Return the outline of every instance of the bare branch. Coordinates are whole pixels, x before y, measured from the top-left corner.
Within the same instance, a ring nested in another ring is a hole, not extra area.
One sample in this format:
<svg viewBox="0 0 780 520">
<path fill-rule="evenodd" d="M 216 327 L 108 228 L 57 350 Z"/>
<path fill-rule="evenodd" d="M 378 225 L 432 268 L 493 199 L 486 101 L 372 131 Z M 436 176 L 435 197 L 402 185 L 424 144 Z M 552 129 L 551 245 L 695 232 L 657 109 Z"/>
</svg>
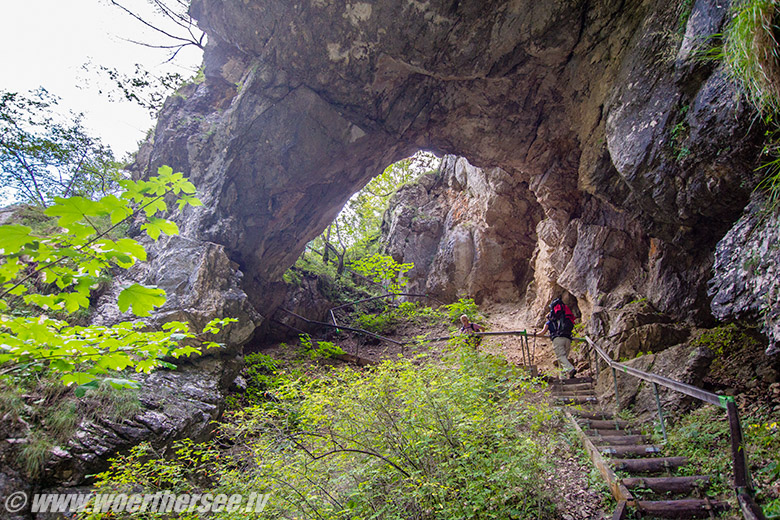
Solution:
<svg viewBox="0 0 780 520">
<path fill-rule="evenodd" d="M 202 38 L 184 38 L 173 34 L 151 23 L 133 11 L 129 9 L 116 0 L 108 0 L 111 4 L 117 7 L 150 29 L 176 41 L 185 42 L 184 45 L 193 45 L 203 50 Z M 188 30 L 188 33 L 193 23 L 187 24 L 177 19 L 169 13 L 167 8 L 161 11 L 163 15 L 175 22 L 179 26 Z M 157 47 L 153 45 L 148 44 L 144 46 L 156 48 L 169 48 L 161 46 Z M 159 4 L 161 2 L 157 1 L 155 3 Z"/>
</svg>

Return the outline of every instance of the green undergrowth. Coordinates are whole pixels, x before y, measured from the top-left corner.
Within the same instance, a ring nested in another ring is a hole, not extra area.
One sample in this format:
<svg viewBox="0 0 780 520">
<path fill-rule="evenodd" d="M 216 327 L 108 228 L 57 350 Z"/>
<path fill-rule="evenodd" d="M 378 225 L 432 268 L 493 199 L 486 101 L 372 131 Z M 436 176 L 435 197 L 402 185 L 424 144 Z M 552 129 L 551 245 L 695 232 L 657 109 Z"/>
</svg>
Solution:
<svg viewBox="0 0 780 520">
<path fill-rule="evenodd" d="M 388 334 L 394 331 L 396 327 L 400 325 L 423 326 L 431 325 L 445 321 L 445 316 L 440 310 L 414 302 L 404 302 L 398 303 L 388 302 L 380 312 L 358 314 L 353 322 L 353 326 L 378 334 Z"/>
<path fill-rule="evenodd" d="M 355 326 L 377 334 L 388 334 L 394 331 L 400 325 L 407 325 L 423 327 L 439 324 L 449 325 L 450 331 L 454 332 L 460 325 L 460 316 L 466 314 L 471 321 L 481 321 L 485 319 L 476 303 L 471 298 L 461 298 L 456 302 L 436 308 L 424 305 L 422 303 L 409 301 L 400 303 L 388 302 L 376 312 L 368 312 L 357 315 L 352 324 Z"/>
<path fill-rule="evenodd" d="M 681 474 L 688 475 L 702 474 L 711 476 L 711 495 L 731 502 L 733 507 L 738 507 L 733 497 L 732 470 L 729 425 L 725 410 L 711 405 L 705 405 L 683 417 L 675 423 L 667 425 L 668 441 L 666 450 L 675 455 L 688 457 L 691 463 L 680 470 Z M 767 516 L 780 514 L 780 489 L 776 486 L 780 480 L 780 426 L 776 414 L 760 410 L 751 416 L 741 418 L 751 474 L 756 491 L 756 500 Z M 660 436 L 656 434 L 655 442 L 662 442 Z"/>
<path fill-rule="evenodd" d="M 97 477 L 98 491 L 136 493 L 170 490 L 193 493 L 271 493 L 263 518 L 372 519 L 468 519 L 555 518 L 556 489 L 546 483 L 555 473 L 554 447 L 566 441 L 559 412 L 547 405 L 540 392 L 544 385 L 531 379 L 500 358 L 477 352 L 457 340 L 439 360 L 422 354 L 412 359 L 400 358 L 367 368 L 324 367 L 314 374 L 261 356 L 251 361 L 265 387 L 263 398 L 248 406 L 227 412 L 214 440 L 206 444 L 178 443 L 174 457 L 154 453 L 148 446 L 137 447 L 128 454 L 112 460 L 111 469 Z M 83 513 L 81 518 L 108 518 L 103 513 Z M 214 513 L 212 518 L 234 518 L 229 513 Z M 152 513 L 136 513 L 133 518 L 154 518 Z M 166 517 L 196 518 L 196 512 Z"/>
<path fill-rule="evenodd" d="M 22 379 L 5 377 L 0 379 L 0 417 L 4 418 L 0 432 L 6 438 L 20 439 L 16 460 L 20 469 L 31 478 L 39 477 L 52 449 L 57 446 L 65 446 L 72 437 L 81 422 L 101 420 L 113 422 L 129 417 L 140 411 L 141 407 L 136 390 L 127 388 L 117 389 L 105 382 L 85 392 L 84 397 L 76 397 L 72 389 L 62 385 L 58 378 L 50 375 L 37 373 Z"/>
</svg>

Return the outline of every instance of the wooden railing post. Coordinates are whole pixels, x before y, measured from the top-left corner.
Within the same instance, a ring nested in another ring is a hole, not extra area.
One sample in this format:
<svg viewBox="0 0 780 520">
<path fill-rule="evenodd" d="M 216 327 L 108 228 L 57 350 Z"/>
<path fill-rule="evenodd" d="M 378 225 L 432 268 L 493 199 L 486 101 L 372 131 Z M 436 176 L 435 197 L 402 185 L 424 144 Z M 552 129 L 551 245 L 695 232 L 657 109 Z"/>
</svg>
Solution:
<svg viewBox="0 0 780 520">
<path fill-rule="evenodd" d="M 751 520 L 765 520 L 762 509 L 755 503 L 753 486 L 750 474 L 742 429 L 737 407 L 733 397 L 729 396 L 721 396 L 722 402 L 725 406 L 730 427 L 734 485 L 739 505 L 745 518 Z"/>
<path fill-rule="evenodd" d="M 645 372 L 617 362 L 613 360 L 594 342 L 589 338 L 585 338 L 593 350 L 612 370 L 615 388 L 616 410 L 620 410 L 617 377 L 617 367 L 629 375 L 653 383 L 656 401 L 658 408 L 665 440 L 666 435 L 657 384 L 670 389 L 720 407 L 726 410 L 729 422 L 734 484 L 736 495 L 744 518 L 751 520 L 767 520 L 761 509 L 755 502 L 753 485 L 750 476 L 746 450 L 737 407 L 733 397 L 714 394 L 694 386 L 651 373 Z"/>
</svg>

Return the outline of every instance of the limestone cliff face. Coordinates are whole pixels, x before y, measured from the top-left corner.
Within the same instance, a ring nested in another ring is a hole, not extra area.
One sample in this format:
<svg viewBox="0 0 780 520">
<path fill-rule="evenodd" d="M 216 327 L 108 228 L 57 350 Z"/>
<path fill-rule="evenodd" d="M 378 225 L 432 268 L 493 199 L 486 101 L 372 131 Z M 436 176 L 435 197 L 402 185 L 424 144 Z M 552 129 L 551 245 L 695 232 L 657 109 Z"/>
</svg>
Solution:
<svg viewBox="0 0 780 520">
<path fill-rule="evenodd" d="M 710 290 L 712 311 L 715 316 L 722 319 L 736 317 L 750 320 L 761 316 L 762 331 L 769 339 L 768 355 L 780 352 L 780 222 L 777 212 L 767 212 L 763 197 L 756 195 L 746 209 L 742 217 L 718 244 L 715 255 L 714 274 L 710 282 Z"/>
<path fill-rule="evenodd" d="M 467 296 L 473 297 L 479 301 L 519 302 L 532 278 L 529 262 L 536 244 L 536 224 L 544 215 L 527 185 L 500 168 L 482 170 L 469 164 L 466 159 L 446 156 L 436 176 L 427 175 L 418 182 L 404 188 L 394 198 L 386 215 L 383 229 L 388 252 L 399 261 L 413 262 L 415 266 L 408 274 L 410 291 L 425 292 L 448 301 Z"/>
</svg>

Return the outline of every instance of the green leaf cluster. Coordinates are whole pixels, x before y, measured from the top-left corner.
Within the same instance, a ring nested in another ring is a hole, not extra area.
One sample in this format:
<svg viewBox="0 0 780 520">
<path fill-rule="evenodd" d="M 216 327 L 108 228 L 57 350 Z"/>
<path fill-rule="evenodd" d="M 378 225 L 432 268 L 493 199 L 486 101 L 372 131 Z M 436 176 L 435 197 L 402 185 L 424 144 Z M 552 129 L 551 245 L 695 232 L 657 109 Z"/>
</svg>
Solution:
<svg viewBox="0 0 780 520">
<path fill-rule="evenodd" d="M 708 404 L 683 416 L 677 421 L 667 427 L 668 439 L 667 447 L 670 453 L 688 457 L 691 462 L 681 470 L 686 474 L 711 474 L 712 482 L 708 495 L 731 502 L 733 507 L 738 509 L 728 476 L 732 473 L 732 465 L 729 422 L 725 413 L 721 408 Z M 780 465 L 780 425 L 775 414 L 759 409 L 751 412 L 742 417 L 743 431 L 749 466 L 754 485 L 757 491 L 756 499 L 767 515 L 780 511 L 780 493 L 775 489 Z M 661 435 L 655 434 L 659 441 Z"/>
<path fill-rule="evenodd" d="M 105 273 L 115 268 L 128 268 L 147 258 L 145 248 L 133 239 L 116 237 L 113 232 L 131 217 L 147 222 L 141 226 L 152 239 L 157 239 L 160 233 L 174 234 L 179 231 L 173 222 L 157 216 L 167 211 L 166 196 L 178 196 L 179 204 L 200 205 L 194 196 L 195 188 L 181 173 L 174 173 L 170 167 L 162 166 L 155 177 L 135 182 L 127 180 L 121 182 L 124 191 L 94 200 L 78 196 L 58 198 L 43 213 L 56 219 L 58 228 L 53 233 L 35 233 L 31 227 L 18 224 L 0 225 L 0 365 L 7 367 L 2 373 L 18 374 L 33 371 L 53 371 L 61 374 L 62 383 L 79 387 L 79 394 L 96 385 L 98 376 L 131 368 L 139 372 L 148 372 L 156 367 L 169 366 L 162 358 L 182 356 L 201 352 L 191 344 L 217 345 L 212 342 L 203 343 L 202 335 L 216 332 L 226 321 L 217 319 L 199 334 L 191 332 L 187 323 L 175 322 L 164 324 L 161 331 L 147 331 L 142 322 L 125 322 L 109 327 L 71 325 L 68 321 L 50 317 L 49 313 L 73 313 L 90 307 L 91 290 L 98 285 Z M 122 289 L 118 297 L 118 306 L 122 312 L 131 311 L 138 316 L 147 316 L 166 301 L 162 289 L 134 283 Z M 123 378 L 109 378 L 108 382 L 117 387 L 136 386 L 136 382 Z M 30 316 L 29 305 L 40 310 Z"/>
<path fill-rule="evenodd" d="M 390 256 L 376 253 L 368 257 L 358 259 L 351 263 L 351 268 L 355 271 L 377 283 L 381 284 L 388 293 L 399 294 L 408 281 L 403 275 L 414 267 L 414 263 L 398 263 Z"/>
<path fill-rule="evenodd" d="M 81 114 L 57 115 L 58 98 L 41 88 L 26 95 L 13 92 L 0 91 L 0 184 L 5 188 L 3 196 L 13 201 L 21 201 L 43 207 L 48 206 L 55 197 L 79 196 L 90 199 L 113 192 L 117 188 L 117 184 L 125 175 L 110 149 L 97 138 L 90 135 L 83 126 Z"/>
<path fill-rule="evenodd" d="M 389 302 L 382 311 L 377 313 L 363 313 L 358 315 L 352 325 L 377 334 L 385 335 L 391 332 L 396 325 L 403 323 L 410 323 L 416 325 L 432 325 L 443 322 L 445 318 L 445 314 L 434 308 L 422 305 L 418 302 L 406 301 L 395 306 Z"/>
<path fill-rule="evenodd" d="M 404 186 L 425 175 L 438 173 L 435 164 L 441 160 L 428 152 L 420 152 L 414 156 L 392 164 L 349 199 L 343 209 L 321 235 L 309 243 L 300 260 L 317 255 L 316 261 L 326 265 L 335 264 L 335 272 L 332 276 L 336 279 L 341 279 L 346 266 L 381 252 L 382 246 L 380 239 L 384 216 L 390 205 L 392 197 Z M 294 273 L 289 273 L 285 277 L 289 284 L 299 282 Z M 298 267 L 305 267 L 298 262 Z"/>
<path fill-rule="evenodd" d="M 444 306 L 447 310 L 447 316 L 455 323 L 459 322 L 460 316 L 464 314 L 468 316 L 470 321 L 478 321 L 484 319 L 484 318 L 480 312 L 477 304 L 470 298 L 461 298 L 456 302 Z"/>
</svg>

